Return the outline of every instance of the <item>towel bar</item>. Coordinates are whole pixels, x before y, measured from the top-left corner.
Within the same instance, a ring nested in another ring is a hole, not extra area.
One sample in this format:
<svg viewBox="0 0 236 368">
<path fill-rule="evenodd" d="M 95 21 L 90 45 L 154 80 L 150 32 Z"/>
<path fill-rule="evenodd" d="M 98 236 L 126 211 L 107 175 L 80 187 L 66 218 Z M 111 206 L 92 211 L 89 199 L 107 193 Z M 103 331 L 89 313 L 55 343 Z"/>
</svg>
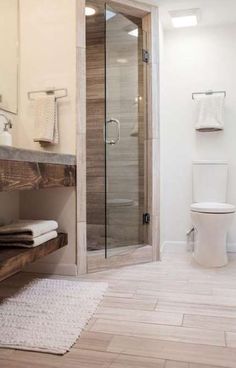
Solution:
<svg viewBox="0 0 236 368">
<path fill-rule="evenodd" d="M 210 91 L 200 92 L 196 92 L 192 93 L 192 98 L 194 101 L 194 96 L 197 95 L 204 95 L 202 94 L 207 95 L 220 94 L 224 94 L 224 97 L 226 97 L 226 91 L 216 91 L 208 90 Z"/>
<path fill-rule="evenodd" d="M 32 91 L 28 92 L 28 99 L 31 100 L 35 100 L 30 96 L 33 94 L 38 94 L 45 93 L 47 95 L 55 95 L 55 99 L 58 99 L 63 98 L 68 96 L 68 92 L 67 88 L 57 89 L 52 88 L 54 89 L 42 90 Z M 64 94 L 62 95 L 56 96 L 56 92 L 64 92 Z"/>
</svg>

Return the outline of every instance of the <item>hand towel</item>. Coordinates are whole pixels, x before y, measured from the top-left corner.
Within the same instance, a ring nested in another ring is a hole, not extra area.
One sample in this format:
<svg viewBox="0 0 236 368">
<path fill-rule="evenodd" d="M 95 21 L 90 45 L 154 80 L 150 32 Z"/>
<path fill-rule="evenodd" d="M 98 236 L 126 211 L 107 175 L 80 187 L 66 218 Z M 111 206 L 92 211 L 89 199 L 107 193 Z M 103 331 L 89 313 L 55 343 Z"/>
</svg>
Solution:
<svg viewBox="0 0 236 368">
<path fill-rule="evenodd" d="M 224 102 L 225 97 L 221 95 L 203 95 L 195 99 L 196 105 L 197 120 L 196 123 L 196 130 L 202 131 L 206 131 L 223 130 L 224 126 L 223 118 Z"/>
<path fill-rule="evenodd" d="M 21 234 L 28 235 L 28 239 L 31 240 L 34 238 L 55 230 L 58 228 L 58 224 L 56 221 L 50 220 L 20 220 L 15 223 L 13 223 L 9 225 L 1 226 L 0 229 L 0 240 L 2 236 L 17 234 Z"/>
<path fill-rule="evenodd" d="M 16 247 L 20 247 L 31 248 L 39 246 L 39 245 L 57 237 L 57 231 L 52 231 L 36 237 L 30 240 L 25 240 L 25 241 L 17 239 L 17 234 L 14 238 L 14 235 L 12 235 L 12 239 L 11 240 L 9 239 L 6 241 L 0 240 L 0 247 L 2 246 L 7 247 L 5 246 Z"/>
<path fill-rule="evenodd" d="M 45 143 L 58 144 L 59 138 L 58 126 L 57 105 L 57 101 L 54 95 L 49 95 L 35 99 L 33 103 L 35 112 L 34 133 L 34 141 L 36 142 Z"/>
</svg>

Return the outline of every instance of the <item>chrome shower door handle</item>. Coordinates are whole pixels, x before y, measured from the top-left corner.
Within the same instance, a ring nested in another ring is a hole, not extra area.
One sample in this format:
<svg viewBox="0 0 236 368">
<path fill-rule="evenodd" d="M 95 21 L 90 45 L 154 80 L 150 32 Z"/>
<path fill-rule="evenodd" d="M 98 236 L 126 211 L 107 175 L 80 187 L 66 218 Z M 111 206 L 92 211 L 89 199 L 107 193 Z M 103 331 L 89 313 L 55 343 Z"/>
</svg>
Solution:
<svg viewBox="0 0 236 368">
<path fill-rule="evenodd" d="M 106 144 L 113 145 L 117 144 L 120 140 L 120 123 L 118 119 L 110 118 L 112 119 L 107 120 L 106 123 L 104 135 L 104 139 Z M 116 133 L 115 137 L 107 138 L 107 132 L 109 125 L 113 125 L 116 129 Z"/>
</svg>

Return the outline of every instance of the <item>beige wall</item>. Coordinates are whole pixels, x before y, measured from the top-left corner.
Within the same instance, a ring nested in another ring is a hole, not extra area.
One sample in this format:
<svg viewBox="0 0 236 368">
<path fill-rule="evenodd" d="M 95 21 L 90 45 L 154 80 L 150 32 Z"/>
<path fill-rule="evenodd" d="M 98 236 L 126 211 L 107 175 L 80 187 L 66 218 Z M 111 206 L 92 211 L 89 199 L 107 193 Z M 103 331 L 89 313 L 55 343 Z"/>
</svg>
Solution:
<svg viewBox="0 0 236 368">
<path fill-rule="evenodd" d="M 51 189 L 34 191 L 22 192 L 20 196 L 20 218 L 25 219 L 55 219 L 59 224 L 59 231 L 68 233 L 69 239 L 68 246 L 47 257 L 36 263 L 31 265 L 29 269 L 30 271 L 56 273 L 63 274 L 76 275 L 76 246 L 75 248 L 76 240 L 76 205 L 75 190 L 70 188 L 57 188 L 55 189 Z"/>
<path fill-rule="evenodd" d="M 56 146 L 48 146 L 46 149 L 54 152 L 76 154 L 76 148 L 76 28 L 76 0 L 52 0 L 48 1 L 38 0 L 20 0 L 20 6 L 21 26 L 20 30 L 21 46 L 20 77 L 20 101 L 19 118 L 17 126 L 17 146 L 31 149 L 44 150 L 39 144 L 33 142 L 33 134 L 34 118 L 32 106 L 27 96 L 28 91 L 41 90 L 54 87 L 68 89 L 68 98 L 58 100 L 58 109 L 60 136 L 60 143 Z M 32 271 L 76 275 L 76 194 L 75 189 L 59 188 L 47 190 L 24 192 L 20 193 L 20 218 L 45 219 L 54 219 L 58 221 L 60 231 L 68 232 L 69 242 L 67 247 L 43 259 L 28 269 Z"/>
<path fill-rule="evenodd" d="M 68 97 L 63 99 L 58 100 L 60 139 L 59 145 L 55 146 L 48 146 L 46 150 L 58 152 L 75 154 L 76 148 L 76 126 L 75 122 L 76 118 L 76 75 L 76 0 L 52 0 L 48 1 L 40 0 L 20 0 L 20 69 L 19 114 L 17 124 L 17 137 L 14 143 L 16 146 L 31 149 L 43 150 L 39 143 L 33 142 L 34 114 L 32 106 L 26 94 L 30 91 L 54 88 L 68 88 Z"/>
<path fill-rule="evenodd" d="M 17 192 L 13 193 L 0 193 L 0 226 L 3 225 L 8 224 L 12 221 L 17 219 L 19 215 L 19 196 Z"/>
<path fill-rule="evenodd" d="M 68 97 L 59 101 L 59 108 L 60 144 L 56 146 L 48 146 L 46 150 L 62 153 L 76 154 L 76 0 L 20 0 L 20 57 L 19 80 L 19 113 L 16 117 L 8 115 L 13 119 L 14 126 L 13 133 L 13 146 L 28 149 L 44 150 L 39 144 L 33 142 L 34 113 L 27 95 L 28 91 L 54 88 L 68 88 Z M 72 275 L 77 274 L 76 259 L 76 188 L 59 188 L 57 189 L 8 193 L 0 193 L 0 225 L 8 223 L 19 218 L 26 219 L 54 219 L 58 221 L 60 231 L 67 232 L 69 237 L 69 242 L 68 246 L 43 259 L 39 262 L 31 265 L 29 270 L 37 272 L 45 272 Z M 0 131 L 3 124 L 0 120 Z"/>
</svg>

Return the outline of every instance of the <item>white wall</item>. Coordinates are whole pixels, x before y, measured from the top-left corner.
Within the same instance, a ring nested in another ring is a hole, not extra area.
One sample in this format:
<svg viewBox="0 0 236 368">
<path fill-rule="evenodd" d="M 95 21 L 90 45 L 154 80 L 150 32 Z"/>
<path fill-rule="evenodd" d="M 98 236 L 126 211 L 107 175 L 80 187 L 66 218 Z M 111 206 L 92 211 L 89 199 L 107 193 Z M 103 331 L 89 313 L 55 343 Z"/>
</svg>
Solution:
<svg viewBox="0 0 236 368">
<path fill-rule="evenodd" d="M 162 241 L 184 241 L 186 232 L 191 224 L 190 214 L 189 210 L 192 198 L 192 182 L 191 161 L 198 159 L 223 159 L 229 161 L 229 177 L 228 202 L 236 205 L 236 71 L 236 24 L 211 28 L 188 28 L 164 32 L 164 36 L 161 85 L 161 202 L 161 233 Z M 225 110 L 225 128 L 224 132 L 202 133 L 196 132 L 194 128 L 194 108 L 191 94 L 195 91 L 204 91 L 209 89 L 216 90 L 225 90 L 227 94 Z M 236 216 L 230 231 L 229 242 L 236 243 Z"/>
</svg>

